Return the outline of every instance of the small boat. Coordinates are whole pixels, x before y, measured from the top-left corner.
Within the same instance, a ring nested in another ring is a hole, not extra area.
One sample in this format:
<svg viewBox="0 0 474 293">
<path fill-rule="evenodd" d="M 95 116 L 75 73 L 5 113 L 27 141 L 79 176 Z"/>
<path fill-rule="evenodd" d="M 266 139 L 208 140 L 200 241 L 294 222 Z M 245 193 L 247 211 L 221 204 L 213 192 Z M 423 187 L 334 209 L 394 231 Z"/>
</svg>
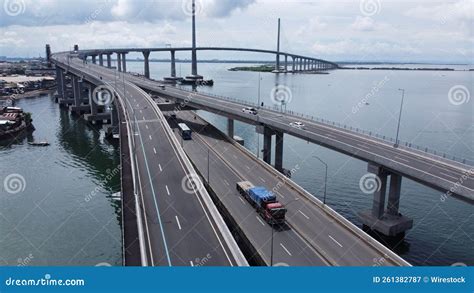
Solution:
<svg viewBox="0 0 474 293">
<path fill-rule="evenodd" d="M 36 146 L 48 146 L 51 144 L 46 141 L 41 141 L 39 142 L 28 142 L 29 145 Z"/>
</svg>

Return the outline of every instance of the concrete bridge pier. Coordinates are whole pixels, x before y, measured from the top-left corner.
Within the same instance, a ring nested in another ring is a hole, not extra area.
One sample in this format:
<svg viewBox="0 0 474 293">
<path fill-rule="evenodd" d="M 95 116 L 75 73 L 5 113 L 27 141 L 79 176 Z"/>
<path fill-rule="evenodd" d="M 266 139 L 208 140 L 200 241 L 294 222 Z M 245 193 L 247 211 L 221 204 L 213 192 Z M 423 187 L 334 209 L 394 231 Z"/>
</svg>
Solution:
<svg viewBox="0 0 474 293">
<path fill-rule="evenodd" d="M 111 58 L 111 53 L 107 53 L 106 56 L 107 54 L 107 67 L 110 68 L 112 67 Z"/>
<path fill-rule="evenodd" d="M 288 55 L 285 55 L 284 68 L 285 73 L 288 72 Z"/>
<path fill-rule="evenodd" d="M 99 54 L 99 65 L 102 66 L 104 65 L 103 54 Z"/>
<path fill-rule="evenodd" d="M 283 139 L 284 133 L 282 132 L 276 131 L 275 133 L 276 137 L 275 144 L 276 142 L 275 149 L 275 167 L 278 171 L 283 173 L 284 172 L 283 167 Z"/>
<path fill-rule="evenodd" d="M 122 53 L 122 70 L 123 72 L 127 72 L 126 65 L 126 54 L 128 53 Z"/>
<path fill-rule="evenodd" d="M 272 137 L 273 131 L 271 131 L 271 129 L 267 127 L 264 127 L 263 134 L 263 160 L 267 163 L 271 165 L 271 161 L 272 143 Z"/>
<path fill-rule="evenodd" d="M 377 232 L 385 237 L 394 238 L 403 238 L 406 231 L 412 228 L 413 224 L 413 220 L 402 215 L 399 211 L 399 207 L 401 184 L 402 179 L 401 175 L 393 173 L 385 169 L 384 166 L 369 163 L 367 172 L 372 173 L 376 176 L 373 182 L 376 189 L 373 194 L 373 199 L 372 210 L 360 213 L 359 215 L 366 229 Z M 390 176 L 389 193 L 387 207 L 385 210 L 386 193 L 388 176 Z M 329 65 L 325 64 L 322 66 L 326 67 Z"/>
<path fill-rule="evenodd" d="M 227 121 L 227 135 L 231 138 L 233 139 L 234 137 L 234 120 L 230 118 L 228 118 Z"/>
<path fill-rule="evenodd" d="M 92 84 L 88 84 L 88 95 L 90 110 L 91 115 L 97 115 L 98 111 L 98 105 L 94 102 L 93 95 L 93 86 Z"/>
<path fill-rule="evenodd" d="M 143 51 L 142 53 L 144 57 L 144 74 L 146 78 L 150 78 L 149 61 L 150 51 Z"/>
<path fill-rule="evenodd" d="M 295 68 L 296 64 L 296 58 L 294 57 L 292 57 L 292 72 L 294 73 L 296 70 L 296 66 Z"/>
<path fill-rule="evenodd" d="M 176 65 L 175 56 L 175 52 L 173 49 L 171 52 L 170 50 L 171 58 L 171 77 L 175 78 L 176 76 Z"/>
<path fill-rule="evenodd" d="M 303 71 L 303 59 L 301 58 L 299 58 L 299 64 L 298 68 L 299 70 L 298 69 L 299 72 Z"/>
<path fill-rule="evenodd" d="M 117 69 L 120 73 L 122 70 L 122 66 L 121 53 L 117 53 L 119 52 L 115 53 L 117 54 Z"/>
<path fill-rule="evenodd" d="M 91 56 L 92 58 L 92 63 L 95 64 L 96 64 L 97 60 L 96 59 L 97 55 L 93 55 Z"/>
<path fill-rule="evenodd" d="M 56 67 L 56 76 L 57 88 L 58 96 L 61 100 L 62 99 L 65 97 L 65 90 L 66 92 L 65 85 L 65 78 L 64 73 L 62 69 L 58 67 Z"/>
</svg>

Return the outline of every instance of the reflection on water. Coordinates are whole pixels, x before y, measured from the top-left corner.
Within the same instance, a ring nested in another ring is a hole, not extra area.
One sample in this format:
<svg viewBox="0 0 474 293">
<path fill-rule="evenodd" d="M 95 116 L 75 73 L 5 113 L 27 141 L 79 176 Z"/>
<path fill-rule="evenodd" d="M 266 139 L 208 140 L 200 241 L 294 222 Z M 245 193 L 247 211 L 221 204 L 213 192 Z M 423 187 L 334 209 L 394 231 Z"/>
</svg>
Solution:
<svg viewBox="0 0 474 293">
<path fill-rule="evenodd" d="M 17 174 L 24 178 L 24 190 L 14 195 L 2 189 L 0 195 L 0 263 L 6 265 L 18 265 L 28 258 L 28 265 L 93 265 L 103 262 L 121 266 L 122 255 L 121 251 L 120 202 L 111 198 L 111 194 L 120 190 L 120 180 L 118 148 L 108 143 L 100 130 L 89 127 L 82 120 L 72 117 L 65 111 L 60 109 L 49 97 L 41 98 L 20 100 L 17 105 L 32 113 L 36 130 L 23 138 L 15 141 L 4 141 L 0 143 L 0 179 L 4 179 L 10 174 Z M 35 147 L 27 145 L 27 141 L 46 140 L 51 144 L 47 147 Z"/>
</svg>

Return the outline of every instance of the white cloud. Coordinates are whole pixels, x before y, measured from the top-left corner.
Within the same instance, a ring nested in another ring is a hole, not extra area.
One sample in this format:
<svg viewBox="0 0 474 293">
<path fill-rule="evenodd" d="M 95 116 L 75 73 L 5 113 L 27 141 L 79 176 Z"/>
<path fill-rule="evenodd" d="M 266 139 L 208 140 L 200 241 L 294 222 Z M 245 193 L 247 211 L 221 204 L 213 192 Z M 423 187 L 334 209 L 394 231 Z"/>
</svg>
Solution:
<svg viewBox="0 0 474 293">
<path fill-rule="evenodd" d="M 373 31 L 375 28 L 375 24 L 374 20 L 370 17 L 365 17 L 357 16 L 355 20 L 351 25 L 351 28 L 357 31 Z"/>
</svg>

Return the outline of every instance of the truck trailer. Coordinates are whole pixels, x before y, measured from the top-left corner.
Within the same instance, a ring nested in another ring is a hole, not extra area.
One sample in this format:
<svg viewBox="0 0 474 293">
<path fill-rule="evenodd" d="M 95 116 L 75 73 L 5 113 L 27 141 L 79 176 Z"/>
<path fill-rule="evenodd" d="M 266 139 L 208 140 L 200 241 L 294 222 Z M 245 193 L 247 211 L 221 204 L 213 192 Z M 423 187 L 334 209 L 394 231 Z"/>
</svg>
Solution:
<svg viewBox="0 0 474 293">
<path fill-rule="evenodd" d="M 265 221 L 271 225 L 276 224 L 283 224 L 285 221 L 285 215 L 287 211 L 283 205 L 277 201 L 275 194 L 264 187 L 260 186 L 255 186 L 250 182 L 248 181 L 236 182 L 236 187 L 239 193 L 246 198 L 246 199 L 256 210 L 262 217 Z"/>
</svg>

